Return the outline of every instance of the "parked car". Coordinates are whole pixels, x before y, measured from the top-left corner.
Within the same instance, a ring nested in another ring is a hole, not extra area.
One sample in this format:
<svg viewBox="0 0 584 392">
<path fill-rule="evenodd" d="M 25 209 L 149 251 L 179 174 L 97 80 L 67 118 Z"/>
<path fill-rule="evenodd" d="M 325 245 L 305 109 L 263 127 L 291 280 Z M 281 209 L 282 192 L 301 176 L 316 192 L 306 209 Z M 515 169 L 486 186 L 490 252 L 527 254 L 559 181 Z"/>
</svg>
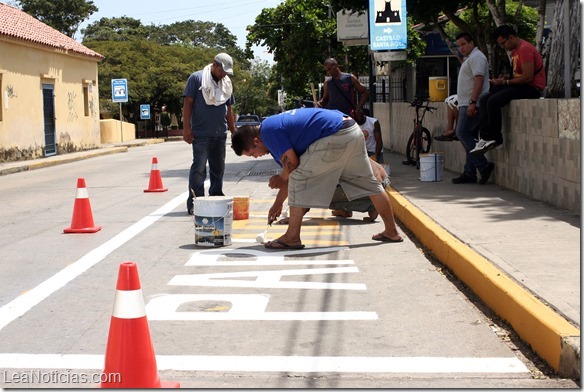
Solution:
<svg viewBox="0 0 584 392">
<path fill-rule="evenodd" d="M 259 116 L 255 115 L 240 115 L 237 119 L 235 123 L 236 128 L 238 128 L 245 125 L 260 125 L 261 122 Z"/>
</svg>

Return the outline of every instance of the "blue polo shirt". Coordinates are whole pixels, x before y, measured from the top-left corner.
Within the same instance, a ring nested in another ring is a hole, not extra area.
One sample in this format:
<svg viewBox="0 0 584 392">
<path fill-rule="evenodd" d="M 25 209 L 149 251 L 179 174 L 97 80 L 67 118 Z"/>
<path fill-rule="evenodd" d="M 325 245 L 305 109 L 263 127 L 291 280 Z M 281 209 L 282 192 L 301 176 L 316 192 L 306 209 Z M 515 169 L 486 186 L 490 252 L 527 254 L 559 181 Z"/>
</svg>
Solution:
<svg viewBox="0 0 584 392">
<path fill-rule="evenodd" d="M 260 134 L 261 140 L 268 149 L 277 163 L 281 166 L 280 160 L 283 154 L 292 147 L 299 158 L 306 151 L 311 144 L 318 140 L 336 133 L 341 128 L 344 114 L 337 110 L 333 110 L 316 108 L 302 108 L 288 111 L 267 118 L 261 123 Z"/>
</svg>

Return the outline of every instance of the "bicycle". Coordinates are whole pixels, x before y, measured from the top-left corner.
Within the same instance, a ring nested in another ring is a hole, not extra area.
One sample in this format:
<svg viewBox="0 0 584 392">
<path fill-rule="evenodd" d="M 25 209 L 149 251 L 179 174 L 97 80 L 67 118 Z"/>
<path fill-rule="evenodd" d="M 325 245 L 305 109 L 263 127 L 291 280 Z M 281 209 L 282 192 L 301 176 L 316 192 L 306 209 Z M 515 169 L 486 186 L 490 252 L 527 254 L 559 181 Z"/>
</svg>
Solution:
<svg viewBox="0 0 584 392">
<path fill-rule="evenodd" d="M 407 160 L 403 161 L 402 164 L 407 165 L 415 165 L 418 170 L 420 165 L 419 160 L 420 154 L 424 154 L 429 152 L 432 144 L 432 138 L 428 129 L 422 126 L 426 111 L 431 113 L 438 108 L 429 106 L 430 100 L 425 103 L 417 101 L 413 101 L 410 105 L 416 109 L 416 116 L 414 120 L 414 129 L 407 142 L 406 155 Z"/>
</svg>

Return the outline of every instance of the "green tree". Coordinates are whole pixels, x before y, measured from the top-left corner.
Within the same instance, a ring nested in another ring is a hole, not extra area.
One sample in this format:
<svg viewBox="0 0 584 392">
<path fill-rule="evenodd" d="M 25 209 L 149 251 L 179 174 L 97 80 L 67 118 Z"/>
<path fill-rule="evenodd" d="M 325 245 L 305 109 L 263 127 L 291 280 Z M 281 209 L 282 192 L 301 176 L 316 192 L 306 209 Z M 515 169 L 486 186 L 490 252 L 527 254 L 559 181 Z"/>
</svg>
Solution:
<svg viewBox="0 0 584 392">
<path fill-rule="evenodd" d="M 143 25 L 140 20 L 124 16 L 113 18 L 102 18 L 83 29 L 83 43 L 91 41 L 119 41 L 148 40 L 164 46 L 180 46 L 188 48 L 208 48 L 220 52 L 227 52 L 239 63 L 245 67 L 249 66 L 246 53 L 237 46 L 237 38 L 223 25 L 219 23 L 188 20 L 167 25 Z"/>
<path fill-rule="evenodd" d="M 236 102 L 234 110 L 240 114 L 246 114 L 248 113 L 262 115 L 274 114 L 278 109 L 276 98 L 274 93 L 270 88 L 271 69 L 269 65 L 266 61 L 258 60 L 252 60 L 250 71 L 240 71 L 237 76 Z"/>
<path fill-rule="evenodd" d="M 255 24 L 248 27 L 248 32 L 246 46 L 249 50 L 253 45 L 266 46 L 269 52 L 274 54 L 275 68 L 276 73 L 280 78 L 280 83 L 290 94 L 302 96 L 306 94 L 308 86 L 312 83 L 317 83 L 323 78 L 322 61 L 328 57 L 335 57 L 344 58 L 342 47 L 336 40 L 336 19 L 329 15 L 329 7 L 321 0 L 286 0 L 276 7 L 263 9 L 260 15 L 255 20 Z"/>
<path fill-rule="evenodd" d="M 149 104 L 156 110 L 160 110 L 165 104 L 169 113 L 174 113 L 180 118 L 182 103 L 182 95 L 187 78 L 194 71 L 201 69 L 213 59 L 215 52 L 205 48 L 186 48 L 178 46 L 162 46 L 149 41 L 137 39 L 129 42 L 101 41 L 89 41 L 86 46 L 105 56 L 105 60 L 99 65 L 99 83 L 100 107 L 109 109 L 115 116 L 117 112 L 117 105 L 111 105 L 111 79 L 124 78 L 128 80 L 129 101 L 122 105 L 124 117 L 133 122 L 139 119 L 139 104 Z"/>
<path fill-rule="evenodd" d="M 511 65 L 508 57 L 504 50 L 497 45 L 492 36 L 495 26 L 495 22 L 492 17 L 491 12 L 487 4 L 481 4 L 462 11 L 456 16 L 456 20 L 450 20 L 446 23 L 445 32 L 450 37 L 455 37 L 459 32 L 463 31 L 469 33 L 479 41 L 479 48 L 487 55 L 491 71 L 494 75 L 509 72 Z M 536 9 L 526 6 L 521 6 L 516 2 L 506 2 L 505 20 L 509 23 L 512 24 L 518 29 L 518 35 L 529 42 L 534 42 L 536 33 L 538 17 Z M 459 27 L 464 25 L 464 31 Z"/>
<path fill-rule="evenodd" d="M 84 29 L 80 30 L 83 35 L 83 43 L 85 44 L 90 41 L 129 41 L 137 39 L 147 39 L 150 35 L 150 29 L 142 24 L 140 20 L 124 16 L 123 17 L 103 18 L 89 25 Z"/>
<path fill-rule="evenodd" d="M 369 56 L 366 45 L 345 47 L 337 39 L 336 12 L 344 9 L 356 11 L 366 10 L 368 6 L 367 0 L 340 2 L 333 0 L 329 3 L 322 0 L 286 0 L 275 8 L 265 8 L 255 20 L 255 24 L 248 27 L 246 47 L 248 50 L 252 45 L 266 46 L 269 52 L 274 54 L 275 65 L 273 86 L 278 85 L 286 90 L 289 98 L 311 96 L 310 83 L 317 85 L 324 80 L 325 73 L 322 64 L 327 57 L 334 57 L 338 60 L 343 71 L 364 75 L 369 74 Z M 410 35 L 412 46 L 409 51 L 410 61 L 423 53 L 423 40 L 415 36 L 410 24 Z"/>
<path fill-rule="evenodd" d="M 79 0 L 18 0 L 18 3 L 22 10 L 48 25 L 68 36 L 73 38 L 81 23 L 98 10 L 93 1 Z"/>
</svg>

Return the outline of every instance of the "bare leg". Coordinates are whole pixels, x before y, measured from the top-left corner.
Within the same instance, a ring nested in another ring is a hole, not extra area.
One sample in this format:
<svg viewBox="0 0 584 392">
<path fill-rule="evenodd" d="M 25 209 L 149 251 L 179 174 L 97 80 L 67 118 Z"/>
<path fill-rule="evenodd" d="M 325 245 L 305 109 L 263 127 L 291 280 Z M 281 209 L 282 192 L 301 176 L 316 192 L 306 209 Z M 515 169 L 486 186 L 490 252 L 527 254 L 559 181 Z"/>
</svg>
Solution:
<svg viewBox="0 0 584 392">
<path fill-rule="evenodd" d="M 389 197 L 385 191 L 384 191 L 374 195 L 369 196 L 377 211 L 381 217 L 384 223 L 385 227 L 383 233 L 386 237 L 392 240 L 398 240 L 402 238 L 399 234 L 394 217 L 393 211 Z"/>
<path fill-rule="evenodd" d="M 443 134 L 445 136 L 452 137 L 456 136 L 456 135 L 455 131 L 458 117 L 458 109 L 454 109 L 449 105 L 447 105 L 447 125 L 446 129 Z"/>
<path fill-rule="evenodd" d="M 379 215 L 375 209 L 371 211 L 368 211 L 368 217 L 363 217 L 363 220 L 367 222 L 374 222 L 375 220 L 378 216 Z"/>
</svg>

